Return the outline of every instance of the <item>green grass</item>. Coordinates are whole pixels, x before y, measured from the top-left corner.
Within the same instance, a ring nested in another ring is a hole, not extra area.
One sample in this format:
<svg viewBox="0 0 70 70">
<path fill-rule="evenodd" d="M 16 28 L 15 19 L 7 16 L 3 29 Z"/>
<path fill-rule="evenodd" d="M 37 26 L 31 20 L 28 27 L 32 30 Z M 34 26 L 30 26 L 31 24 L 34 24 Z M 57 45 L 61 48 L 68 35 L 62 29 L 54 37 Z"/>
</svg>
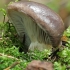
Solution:
<svg viewBox="0 0 70 70">
<path fill-rule="evenodd" d="M 64 33 L 64 34 L 68 39 L 67 44 L 66 42 L 66 47 L 63 47 L 65 48 L 61 50 L 57 53 L 58 57 L 57 60 L 53 61 L 53 59 L 50 60 L 48 59 L 50 54 L 52 53 L 48 50 L 45 50 L 41 52 L 37 50 L 36 50 L 33 52 L 29 52 L 26 54 L 23 53 L 25 52 L 20 53 L 19 50 L 19 49 L 22 45 L 19 40 L 15 29 L 12 24 L 9 24 L 9 22 L 3 22 L 5 23 L 1 22 L 0 23 L 0 70 L 4 70 L 6 68 L 10 66 L 15 62 L 20 62 L 17 64 L 12 68 L 9 70 L 22 70 L 26 68 L 27 64 L 33 60 L 39 60 L 43 61 L 41 60 L 50 61 L 54 64 L 54 70 L 70 70 L 70 69 L 66 69 L 68 68 L 69 65 L 70 67 L 70 26 Z M 3 14 L 3 17 L 5 15 L 6 17 L 6 11 L 5 10 L 1 8 L 0 10 Z"/>
</svg>

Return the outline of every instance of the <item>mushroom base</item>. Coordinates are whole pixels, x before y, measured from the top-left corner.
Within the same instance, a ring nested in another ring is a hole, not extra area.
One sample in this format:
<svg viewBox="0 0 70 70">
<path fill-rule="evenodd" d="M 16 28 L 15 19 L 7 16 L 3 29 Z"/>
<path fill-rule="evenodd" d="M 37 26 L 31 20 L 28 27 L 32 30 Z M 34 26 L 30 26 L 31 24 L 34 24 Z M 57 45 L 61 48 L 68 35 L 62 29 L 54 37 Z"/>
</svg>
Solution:
<svg viewBox="0 0 70 70">
<path fill-rule="evenodd" d="M 42 51 L 46 49 L 50 50 L 51 52 L 52 50 L 52 45 L 41 43 L 40 43 L 37 41 L 33 42 L 32 41 L 29 47 L 29 51 L 32 51 L 37 50 Z"/>
</svg>

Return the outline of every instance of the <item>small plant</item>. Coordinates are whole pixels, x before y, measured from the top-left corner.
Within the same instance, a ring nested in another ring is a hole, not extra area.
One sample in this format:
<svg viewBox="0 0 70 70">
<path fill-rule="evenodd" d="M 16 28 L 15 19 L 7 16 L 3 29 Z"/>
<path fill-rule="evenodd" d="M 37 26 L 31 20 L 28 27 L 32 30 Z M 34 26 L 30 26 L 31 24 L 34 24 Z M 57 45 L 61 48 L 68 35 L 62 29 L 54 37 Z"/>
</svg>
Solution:
<svg viewBox="0 0 70 70">
<path fill-rule="evenodd" d="M 64 33 L 65 36 L 70 37 L 70 25 L 68 28 Z"/>
<path fill-rule="evenodd" d="M 61 64 L 61 62 L 54 62 L 54 70 L 66 70 L 66 66 Z"/>
<path fill-rule="evenodd" d="M 23 55 L 26 55 L 22 57 L 28 61 L 37 60 L 42 60 L 46 59 L 46 61 L 51 52 L 50 51 L 45 49 L 46 50 L 42 51 L 36 50 L 32 52 L 27 52 L 29 53 Z"/>
</svg>

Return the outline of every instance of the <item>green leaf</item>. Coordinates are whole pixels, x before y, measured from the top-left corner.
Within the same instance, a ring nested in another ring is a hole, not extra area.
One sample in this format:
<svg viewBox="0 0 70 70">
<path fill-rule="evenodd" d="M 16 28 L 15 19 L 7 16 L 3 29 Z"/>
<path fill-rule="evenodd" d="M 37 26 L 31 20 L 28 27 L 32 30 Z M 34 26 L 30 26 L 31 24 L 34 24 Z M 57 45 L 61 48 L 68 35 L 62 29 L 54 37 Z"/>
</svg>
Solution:
<svg viewBox="0 0 70 70">
<path fill-rule="evenodd" d="M 0 8 L 0 10 L 3 14 L 5 17 L 6 13 L 6 10 L 4 8 Z"/>
</svg>

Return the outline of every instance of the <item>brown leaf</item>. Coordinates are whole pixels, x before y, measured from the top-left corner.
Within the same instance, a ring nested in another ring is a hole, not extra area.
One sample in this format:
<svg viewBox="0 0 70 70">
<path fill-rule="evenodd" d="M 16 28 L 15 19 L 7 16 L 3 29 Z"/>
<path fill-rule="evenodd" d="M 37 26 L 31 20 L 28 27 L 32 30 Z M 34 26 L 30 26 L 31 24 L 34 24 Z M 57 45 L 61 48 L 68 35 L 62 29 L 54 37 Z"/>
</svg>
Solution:
<svg viewBox="0 0 70 70">
<path fill-rule="evenodd" d="M 53 64 L 50 62 L 43 61 L 37 60 L 32 60 L 34 61 L 30 62 L 25 70 L 53 70 Z"/>
</svg>

